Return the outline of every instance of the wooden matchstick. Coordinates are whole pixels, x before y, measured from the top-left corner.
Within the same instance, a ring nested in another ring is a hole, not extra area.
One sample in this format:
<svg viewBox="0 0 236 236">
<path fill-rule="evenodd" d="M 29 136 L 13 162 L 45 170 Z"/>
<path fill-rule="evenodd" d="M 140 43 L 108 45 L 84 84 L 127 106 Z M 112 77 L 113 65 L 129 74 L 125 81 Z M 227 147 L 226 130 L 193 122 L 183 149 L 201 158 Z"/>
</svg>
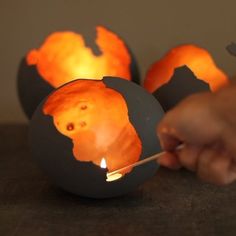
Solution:
<svg viewBox="0 0 236 236">
<path fill-rule="evenodd" d="M 130 168 L 131 168 L 142 165 L 146 163 L 151 161 L 160 159 L 161 158 L 163 154 L 167 153 L 168 152 L 164 151 L 153 155 L 149 157 L 139 161 L 127 166 L 121 168 L 114 171 L 110 172 L 107 173 L 107 178 L 108 178 L 127 169 Z M 184 144 L 180 144 L 180 145 L 176 147 L 175 151 L 181 150 L 184 146 Z"/>
</svg>

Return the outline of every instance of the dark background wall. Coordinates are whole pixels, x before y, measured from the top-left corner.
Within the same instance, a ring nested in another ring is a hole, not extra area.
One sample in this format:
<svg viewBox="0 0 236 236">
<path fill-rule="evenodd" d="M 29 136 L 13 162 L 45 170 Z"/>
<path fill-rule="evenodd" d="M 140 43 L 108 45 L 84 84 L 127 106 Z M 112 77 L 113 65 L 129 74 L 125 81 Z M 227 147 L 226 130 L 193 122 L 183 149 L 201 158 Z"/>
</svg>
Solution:
<svg viewBox="0 0 236 236">
<path fill-rule="evenodd" d="M 208 49 L 212 54 L 220 67 L 230 75 L 236 74 L 236 58 L 231 57 L 225 50 L 225 46 L 232 41 L 236 40 L 236 0 L 219 1 L 211 0 L 200 0 L 196 1 L 186 0 L 148 0 L 144 1 L 134 0 L 121 0 L 117 1 L 107 0 L 94 1 L 90 0 L 50 0 L 46 1 L 22 0 L 0 0 L 0 27 L 1 31 L 0 40 L 0 70 L 1 74 L 0 79 L 1 83 L 0 88 L 0 122 L 25 122 L 26 120 L 20 108 L 16 91 L 16 75 L 20 59 L 29 49 L 39 46 L 43 39 L 50 33 L 57 30 L 76 30 L 82 33 L 87 33 L 91 34 L 95 25 L 100 24 L 108 27 L 123 37 L 131 47 L 137 58 L 143 76 L 148 68 L 152 63 L 163 55 L 167 50 L 176 45 L 184 43 L 195 43 Z"/>
</svg>

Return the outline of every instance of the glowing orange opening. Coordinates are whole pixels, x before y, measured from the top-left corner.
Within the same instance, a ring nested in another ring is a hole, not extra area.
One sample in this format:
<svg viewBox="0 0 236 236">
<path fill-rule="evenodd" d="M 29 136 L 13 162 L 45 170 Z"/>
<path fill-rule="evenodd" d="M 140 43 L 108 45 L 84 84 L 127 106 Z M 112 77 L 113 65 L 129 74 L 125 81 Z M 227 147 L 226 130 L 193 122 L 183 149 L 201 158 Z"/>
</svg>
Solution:
<svg viewBox="0 0 236 236">
<path fill-rule="evenodd" d="M 128 113 L 128 109 L 125 101 L 121 94 L 114 90 L 105 86 L 104 81 L 81 80 L 77 80 L 62 87 L 54 92 L 47 100 L 44 105 L 43 109 L 44 115 L 51 115 L 55 126 L 60 133 L 70 138 L 73 143 L 73 154 L 76 160 L 88 162 L 90 161 L 99 166 L 104 158 L 109 172 L 131 164 L 139 160 L 142 148 L 140 140 L 136 131 L 129 120 Z M 130 169 L 122 173 L 129 173 Z M 105 168 L 103 160 L 103 167 Z"/>
<path fill-rule="evenodd" d="M 131 74 L 130 70 L 131 58 L 127 48 L 122 40 L 112 32 L 103 27 L 100 26 L 96 28 L 97 34 L 96 43 L 101 52 L 101 55 L 94 55 L 92 49 L 86 46 L 83 37 L 79 34 L 72 32 L 56 32 L 48 36 L 42 46 L 38 49 L 34 49 L 29 52 L 26 58 L 28 65 L 36 65 L 38 71 L 41 77 L 54 87 L 58 87 L 72 80 L 79 78 L 91 78 L 99 80 L 103 78 L 103 76 L 114 76 L 123 78 L 131 81 Z"/>
<path fill-rule="evenodd" d="M 169 81 L 173 75 L 175 68 L 180 67 L 185 65 L 189 67 L 198 79 L 200 79 L 209 84 L 211 91 L 215 91 L 228 83 L 228 78 L 225 73 L 218 68 L 214 62 L 211 56 L 205 49 L 198 47 L 194 45 L 182 45 L 184 46 L 179 46 L 171 50 L 160 60 L 155 63 L 149 70 L 147 74 L 144 82 L 144 86 L 149 92 L 153 92 Z"/>
</svg>

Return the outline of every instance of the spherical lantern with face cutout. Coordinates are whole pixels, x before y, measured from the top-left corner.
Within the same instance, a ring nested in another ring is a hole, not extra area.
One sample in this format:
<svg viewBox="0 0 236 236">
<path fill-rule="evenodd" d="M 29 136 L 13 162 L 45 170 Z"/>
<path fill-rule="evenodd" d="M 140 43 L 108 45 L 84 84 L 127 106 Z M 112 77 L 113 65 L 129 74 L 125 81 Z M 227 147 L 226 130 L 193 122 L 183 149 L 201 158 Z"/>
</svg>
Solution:
<svg viewBox="0 0 236 236">
<path fill-rule="evenodd" d="M 99 25 L 96 29 L 97 36 L 94 44 L 88 47 L 83 36 L 75 32 L 67 31 L 51 33 L 39 48 L 30 50 L 26 56 L 21 62 L 18 73 L 18 90 L 21 104 L 26 114 L 29 118 L 32 116 L 33 112 L 42 99 L 50 93 L 54 89 L 77 78 L 94 79 L 101 80 L 105 76 L 115 76 L 123 78 L 127 80 L 139 81 L 139 74 L 135 60 L 130 51 L 121 38 L 111 31 Z"/>
<path fill-rule="evenodd" d="M 57 185 L 70 192 L 83 196 L 95 198 L 105 198 L 117 196 L 125 194 L 131 191 L 150 177 L 154 175 L 158 166 L 155 161 L 146 164 L 142 166 L 126 169 L 111 179 L 105 177 L 107 173 L 132 164 L 161 150 L 156 133 L 156 127 L 163 115 L 163 110 L 155 98 L 141 87 L 132 82 L 118 78 L 106 77 L 102 80 L 85 80 L 81 79 L 73 81 L 59 88 L 50 94 L 40 105 L 35 112 L 31 121 L 30 138 L 33 156 L 39 164 Z"/>
<path fill-rule="evenodd" d="M 226 74 L 216 66 L 216 65 L 210 54 L 204 49 L 194 45 L 182 45 L 170 50 L 163 58 L 152 65 L 148 72 L 144 81 L 144 87 L 156 97 L 165 110 L 169 110 L 181 100 L 192 93 L 203 91 L 215 91 L 228 83 L 228 78 Z"/>
</svg>

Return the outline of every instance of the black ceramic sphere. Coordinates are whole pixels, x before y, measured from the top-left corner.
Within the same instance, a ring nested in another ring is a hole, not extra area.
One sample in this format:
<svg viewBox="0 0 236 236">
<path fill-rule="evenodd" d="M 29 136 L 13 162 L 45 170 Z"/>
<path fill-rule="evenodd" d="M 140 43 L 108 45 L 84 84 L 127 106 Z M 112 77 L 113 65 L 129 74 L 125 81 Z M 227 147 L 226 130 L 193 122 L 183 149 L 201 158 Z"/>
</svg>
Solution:
<svg viewBox="0 0 236 236">
<path fill-rule="evenodd" d="M 54 87 L 49 84 L 46 80 L 44 80 L 38 72 L 36 65 L 28 65 L 26 61 L 26 57 L 23 57 L 20 63 L 17 76 L 17 87 L 19 99 L 22 108 L 26 116 L 30 119 L 37 106 L 49 93 L 55 89 Z M 130 56 L 131 60 L 130 68 L 131 80 L 138 84 L 140 81 L 139 69 L 134 55 L 130 49 L 127 45 L 125 45 L 127 49 Z M 86 46 L 90 47 L 95 55 L 99 56 L 102 52 L 98 48 L 94 42 L 95 34 L 93 39 L 85 35 L 84 38 L 86 38 Z M 108 74 L 103 76 L 109 76 Z"/>
<path fill-rule="evenodd" d="M 156 173 L 158 166 L 155 160 L 135 168 L 118 180 L 111 182 L 106 182 L 106 174 L 107 170 L 101 168 L 91 162 L 83 162 L 75 159 L 72 152 L 72 141 L 57 130 L 53 123 L 53 117 L 44 114 L 42 110 L 47 98 L 37 108 L 32 118 L 30 125 L 30 140 L 33 158 L 51 178 L 55 184 L 65 190 L 80 196 L 95 198 L 108 198 L 123 195 L 133 190 Z M 142 143 L 142 151 L 140 156 L 140 160 L 150 156 L 160 151 L 160 147 L 156 132 L 156 127 L 163 115 L 163 110 L 155 98 L 141 87 L 132 82 L 117 78 L 111 77 L 104 77 L 102 80 L 106 87 L 110 88 L 121 94 L 127 104 L 129 119 L 136 131 Z M 73 81 L 63 86 L 74 82 Z"/>
<path fill-rule="evenodd" d="M 185 98 L 190 95 L 199 92 L 210 91 L 209 86 L 208 84 L 201 80 L 197 78 L 194 74 L 187 66 L 183 66 L 183 67 L 176 68 L 172 77 L 169 82 L 163 85 L 155 91 L 154 92 L 153 94 L 157 99 L 160 103 L 164 110 L 164 111 L 168 111 Z"/>
</svg>

